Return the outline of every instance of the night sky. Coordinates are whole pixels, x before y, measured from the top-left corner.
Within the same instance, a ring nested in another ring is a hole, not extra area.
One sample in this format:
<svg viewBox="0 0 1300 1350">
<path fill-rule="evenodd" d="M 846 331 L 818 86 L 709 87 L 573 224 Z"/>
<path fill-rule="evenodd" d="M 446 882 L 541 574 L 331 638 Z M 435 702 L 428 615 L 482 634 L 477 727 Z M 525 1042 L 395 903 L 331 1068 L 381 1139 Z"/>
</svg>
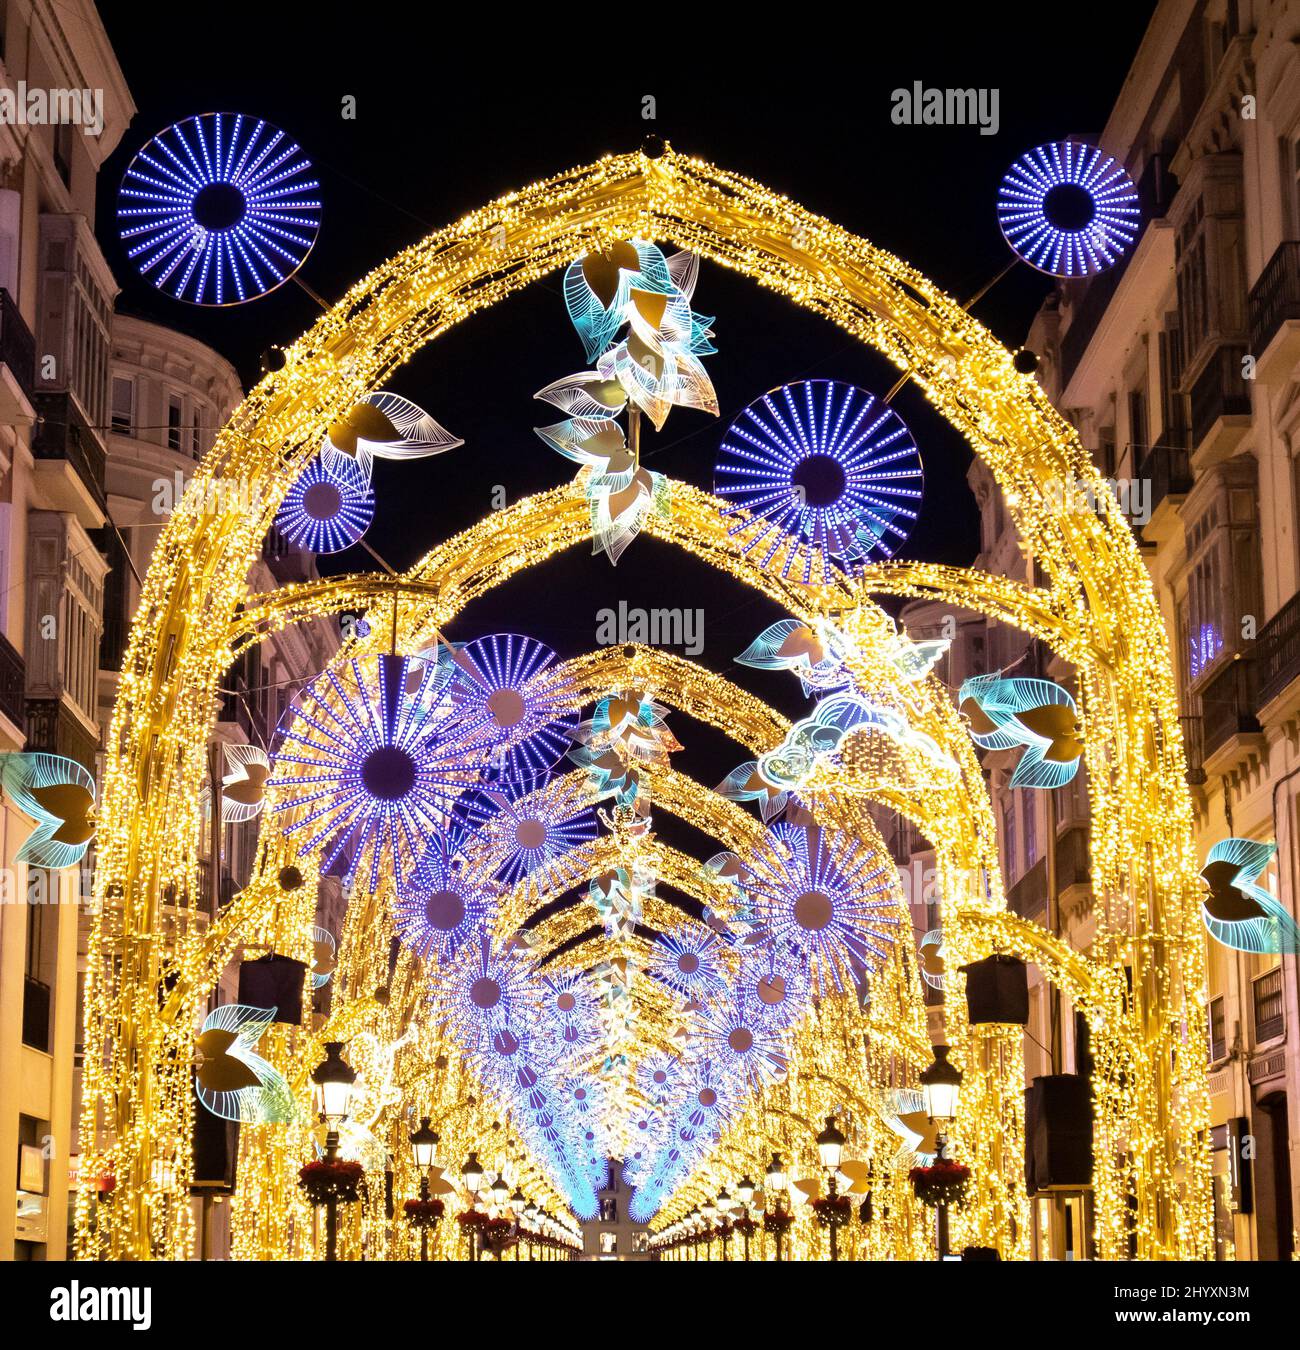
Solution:
<svg viewBox="0 0 1300 1350">
<path fill-rule="evenodd" d="M 100 7 L 140 112 L 101 176 L 99 234 L 122 290 L 119 307 L 192 332 L 228 356 L 251 386 L 264 348 L 293 340 L 319 312 L 293 284 L 241 309 L 206 310 L 168 300 L 139 281 L 115 236 L 116 182 L 139 146 L 172 120 L 203 111 L 241 111 L 270 119 L 299 141 L 320 172 L 325 211 L 319 240 L 301 275 L 328 300 L 395 251 L 501 193 L 610 152 L 633 150 L 650 131 L 725 168 L 753 177 L 908 260 L 952 293 L 965 298 L 998 272 L 1009 258 L 993 212 L 999 177 L 1022 151 L 1045 140 L 1100 132 L 1155 5 L 1111 6 L 1100 23 L 1082 23 L 1075 7 L 980 6 L 978 19 L 954 20 L 952 6 L 868 7 L 851 19 L 843 8 L 742 7 L 724 24 L 668 9 L 530 10 L 570 25 L 542 37 L 525 28 L 514 6 L 475 6 L 482 23 L 467 32 L 452 8 L 404 4 L 209 4 L 183 9 L 131 1 Z M 570 478 L 575 467 L 544 446 L 531 429 L 560 416 L 531 396 L 547 383 L 584 367 L 582 348 L 566 317 L 557 276 L 443 336 L 406 367 L 390 386 L 425 408 L 466 445 L 443 456 L 408 464 L 376 463 L 377 518 L 367 540 L 399 569 L 490 510 L 492 485 L 504 484 L 510 501 Z M 596 611 L 610 605 L 702 607 L 705 663 L 794 714 L 804 707 L 794 677 L 735 668 L 732 658 L 779 613 L 740 585 L 641 537 L 617 565 L 574 549 L 465 610 L 449 635 L 464 640 L 495 629 L 530 632 L 569 657 L 595 646 Z M 770 387 L 808 376 L 840 378 L 884 394 L 896 372 L 838 330 L 738 276 L 704 264 L 693 307 L 714 316 L 718 354 L 705 360 L 719 398 L 721 418 L 675 408 L 661 434 L 648 427 L 642 455 L 649 467 L 709 488 L 722 431 L 740 409 Z M 964 477 L 971 453 L 913 390 L 903 390 L 892 405 L 911 426 L 924 458 L 927 495 L 905 555 L 966 564 L 977 551 L 977 512 Z M 890 93 L 919 79 L 928 87 L 997 88 L 1001 128 L 894 126 Z M 975 309 L 1003 342 L 1018 346 L 1050 282 L 1022 265 Z M 719 736 L 676 713 L 669 722 L 687 748 L 674 762 L 711 786 L 743 756 Z M 371 561 L 359 548 L 322 562 L 323 570 L 369 570 Z M 343 96 L 356 96 L 357 120 L 341 119 Z M 656 121 L 641 118 L 645 94 L 657 100 Z"/>
</svg>

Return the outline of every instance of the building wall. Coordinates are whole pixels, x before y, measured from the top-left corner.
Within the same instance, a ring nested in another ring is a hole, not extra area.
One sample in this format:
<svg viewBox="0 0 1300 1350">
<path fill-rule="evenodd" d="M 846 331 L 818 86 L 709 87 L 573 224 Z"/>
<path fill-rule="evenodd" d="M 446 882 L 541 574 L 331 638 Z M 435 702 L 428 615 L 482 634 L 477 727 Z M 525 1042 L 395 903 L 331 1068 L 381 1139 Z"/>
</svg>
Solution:
<svg viewBox="0 0 1300 1350">
<path fill-rule="evenodd" d="M 1037 377 L 1117 492 L 1144 551 L 1166 622 L 1180 693 L 1199 856 L 1230 835 L 1278 843 L 1271 884 L 1295 917 L 1300 835 L 1300 2 L 1287 0 L 1166 0 L 1158 8 L 1098 144 L 1125 165 L 1138 186 L 1145 224 L 1125 262 L 1095 279 L 1060 284 L 1041 309 L 1025 342 L 1040 358 Z M 1300 1063 L 1296 957 L 1241 955 L 1210 942 L 1208 988 L 1219 1257 L 1283 1260 L 1293 1252 L 1300 1205 Z M 1045 885 L 1049 794 L 1009 791 L 1014 751 L 985 756 L 1011 908 L 1061 931 L 1077 949 L 1087 952 L 1095 935 L 1086 860 L 1087 804 L 1082 781 L 1054 793 L 1058 894 Z M 947 677 L 955 690 L 965 676 L 1005 667 L 1070 683 L 1070 670 L 1035 650 L 1023 635 L 962 615 Z M 1079 1069 L 1085 1056 L 1069 1006 L 1060 1008 L 1053 1037 L 1052 998 L 1031 966 L 1031 1021 L 1025 1041 L 1027 1075 Z M 980 568 L 1026 580 L 1034 573 L 985 466 L 969 474 L 984 524 Z M 1036 1206 L 1036 1255 L 1062 1257 L 1062 1198 Z M 1229 1150 L 1238 1131 L 1246 1137 L 1253 1205 L 1230 1185 Z M 945 617 L 931 604 L 906 610 L 908 629 L 924 631 Z"/>
</svg>

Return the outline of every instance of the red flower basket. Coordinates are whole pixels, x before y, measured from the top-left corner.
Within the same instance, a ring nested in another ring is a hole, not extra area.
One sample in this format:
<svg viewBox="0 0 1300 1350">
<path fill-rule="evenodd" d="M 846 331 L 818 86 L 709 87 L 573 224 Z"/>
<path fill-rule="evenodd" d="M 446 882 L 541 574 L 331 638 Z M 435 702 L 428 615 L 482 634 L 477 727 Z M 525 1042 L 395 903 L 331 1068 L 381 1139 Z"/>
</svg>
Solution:
<svg viewBox="0 0 1300 1350">
<path fill-rule="evenodd" d="M 753 1218 L 747 1216 L 743 1216 L 734 1220 L 733 1225 L 735 1231 L 743 1236 L 752 1236 L 757 1230 L 758 1225 Z"/>
<path fill-rule="evenodd" d="M 457 1221 L 463 1231 L 473 1232 L 488 1222 L 488 1216 L 484 1213 L 475 1209 L 471 1209 L 457 1214 Z"/>
<path fill-rule="evenodd" d="M 763 1223 L 765 1232 L 778 1236 L 786 1234 L 793 1223 L 793 1215 L 784 1209 L 778 1209 L 767 1213 L 764 1218 Z"/>
<path fill-rule="evenodd" d="M 356 1202 L 360 1197 L 360 1191 L 364 1178 L 364 1169 L 360 1162 L 322 1159 L 308 1163 L 300 1169 L 298 1185 L 306 1192 L 309 1202 L 315 1206 L 323 1205 L 332 1200 L 341 1203 Z"/>
<path fill-rule="evenodd" d="M 502 1218 L 490 1218 L 481 1226 L 480 1239 L 484 1249 L 499 1255 L 517 1241 L 514 1224 L 509 1220 Z"/>
<path fill-rule="evenodd" d="M 436 1198 L 423 1199 L 415 1198 L 406 1200 L 403 1207 L 406 1219 L 414 1228 L 432 1230 L 436 1227 L 444 1212 L 444 1203 Z"/>
<path fill-rule="evenodd" d="M 970 1169 L 966 1166 L 939 1158 L 932 1166 L 911 1168 L 909 1178 L 918 1199 L 924 1204 L 936 1208 L 939 1204 L 958 1205 L 964 1200 L 970 1176 Z"/>
<path fill-rule="evenodd" d="M 820 1197 L 811 1203 L 818 1223 L 824 1227 L 839 1226 L 852 1222 L 853 1210 L 851 1199 L 846 1195 Z"/>
</svg>

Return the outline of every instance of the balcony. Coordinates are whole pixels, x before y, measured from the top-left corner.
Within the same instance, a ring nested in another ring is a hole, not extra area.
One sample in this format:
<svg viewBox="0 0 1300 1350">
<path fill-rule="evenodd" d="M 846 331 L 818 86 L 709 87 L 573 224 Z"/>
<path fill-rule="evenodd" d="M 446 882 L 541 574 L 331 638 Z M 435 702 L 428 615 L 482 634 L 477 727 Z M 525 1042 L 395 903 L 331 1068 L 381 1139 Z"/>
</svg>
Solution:
<svg viewBox="0 0 1300 1350">
<path fill-rule="evenodd" d="M 1137 478 L 1150 484 L 1150 519 L 1140 528 L 1144 542 L 1156 543 L 1172 535 L 1178 507 L 1192 487 L 1193 479 L 1189 453 L 1183 443 L 1186 432 L 1174 431 L 1162 437 L 1162 443 L 1148 448 L 1137 464 Z"/>
<path fill-rule="evenodd" d="M 1243 374 L 1243 358 L 1247 355 L 1245 345 L 1225 344 L 1217 347 L 1189 389 L 1192 455 L 1196 468 L 1202 469 L 1228 458 L 1234 451 L 1249 428 L 1251 411 L 1250 386 Z"/>
<path fill-rule="evenodd" d="M 1179 718 L 1182 730 L 1185 754 L 1188 766 L 1187 771 L 1187 780 L 1190 785 L 1203 785 L 1206 781 L 1206 775 L 1203 766 L 1205 755 L 1203 721 L 1202 717 L 1194 715 L 1184 715 Z"/>
<path fill-rule="evenodd" d="M 9 641 L 0 633 L 0 712 L 25 735 L 26 729 L 26 704 L 25 699 L 26 671 L 23 659 Z"/>
<path fill-rule="evenodd" d="M 1088 886 L 1091 880 L 1088 829 L 1084 826 L 1071 826 L 1058 833 L 1056 848 L 1056 879 L 1058 898 L 1074 886 Z M 1007 892 L 1007 907 L 1022 917 L 1037 920 L 1046 910 L 1048 896 L 1046 856 L 1038 859 Z"/>
<path fill-rule="evenodd" d="M 34 434 L 32 447 L 39 482 L 52 509 L 73 513 L 86 529 L 97 529 L 104 525 L 106 451 L 68 393 L 38 393 L 35 397 L 36 410 L 41 419 Z"/>
<path fill-rule="evenodd" d="M 1257 669 L 1255 712 L 1276 700 L 1300 674 L 1300 594 L 1285 604 L 1258 634 L 1254 658 Z"/>
<path fill-rule="evenodd" d="M 1255 663 L 1250 659 L 1236 658 L 1226 662 L 1200 692 L 1202 714 L 1204 771 L 1208 773 L 1220 772 L 1234 761 L 1242 750 L 1263 744 L 1262 728 L 1255 715 L 1256 701 Z"/>
<path fill-rule="evenodd" d="M 30 425 L 35 419 L 33 400 L 35 389 L 35 339 L 22 317 L 15 302 L 7 290 L 0 288 L 0 422 L 13 425 Z"/>
<path fill-rule="evenodd" d="M 1256 359 L 1256 379 L 1269 384 L 1287 382 L 1300 359 L 1300 241 L 1283 241 L 1265 267 L 1250 293 L 1248 305 L 1250 348 Z"/>
</svg>

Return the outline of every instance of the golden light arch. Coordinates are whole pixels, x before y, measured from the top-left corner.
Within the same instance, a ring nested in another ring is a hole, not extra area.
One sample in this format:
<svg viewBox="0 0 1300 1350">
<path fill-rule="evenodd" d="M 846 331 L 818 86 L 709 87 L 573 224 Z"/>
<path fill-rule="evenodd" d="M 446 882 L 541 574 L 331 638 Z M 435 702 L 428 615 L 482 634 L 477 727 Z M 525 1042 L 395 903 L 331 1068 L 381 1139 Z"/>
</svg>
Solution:
<svg viewBox="0 0 1300 1350">
<path fill-rule="evenodd" d="M 115 1170 L 121 1203 L 95 1223 L 88 1176 L 77 1206 L 82 1254 L 148 1256 L 158 1243 L 159 1221 L 150 1215 L 150 1166 L 161 1141 L 155 1123 L 177 1109 L 174 1089 L 156 1073 L 169 1036 L 153 1009 L 166 1001 L 167 949 L 179 951 L 180 976 L 197 945 L 194 914 L 203 762 L 220 680 L 238 643 L 248 573 L 283 493 L 317 447 L 326 427 L 425 343 L 596 245 L 635 235 L 671 242 L 745 274 L 832 321 L 894 361 L 989 465 L 1023 540 L 1048 578 L 1046 586 L 1021 591 L 955 580 L 946 570 L 917 565 L 898 581 L 965 605 L 995 600 L 1000 616 L 1035 633 L 1076 664 L 1092 800 L 1093 884 L 1099 900 L 1099 937 L 1087 973 L 1107 988 L 1126 967 L 1133 997 L 1108 999 L 1113 1045 L 1131 1069 L 1122 1100 L 1102 1099 L 1102 1146 L 1115 1142 L 1104 1123 L 1123 1117 L 1130 1163 L 1108 1181 L 1108 1214 L 1098 1234 L 1103 1256 L 1127 1251 L 1120 1191 L 1132 1193 L 1135 1250 L 1147 1258 L 1205 1255 L 1210 1229 L 1203 997 L 1204 948 L 1199 926 L 1190 807 L 1167 638 L 1140 555 L 1074 435 L 1032 380 L 1015 372 L 1008 352 L 961 307 L 908 265 L 758 184 L 670 151 L 612 157 L 509 195 L 405 250 L 365 278 L 286 351 L 286 367 L 262 381 L 223 430 L 155 550 L 127 654 L 107 748 L 87 1006 L 87 1058 L 82 1158 L 100 1159 L 100 1126 L 114 1140 L 103 1161 Z M 964 863 L 989 872 L 989 893 L 950 902 L 944 925 L 958 949 L 1018 940 L 1003 907 L 987 801 L 975 803 Z M 801 589 L 801 605 L 839 612 L 851 633 L 870 640 L 879 621 L 863 586 L 847 600 Z M 1093 487 L 1101 515 L 1063 513 L 1059 484 L 1069 478 Z M 242 495 L 210 491 L 213 480 L 233 480 L 260 493 L 261 510 L 235 509 Z"/>
</svg>

